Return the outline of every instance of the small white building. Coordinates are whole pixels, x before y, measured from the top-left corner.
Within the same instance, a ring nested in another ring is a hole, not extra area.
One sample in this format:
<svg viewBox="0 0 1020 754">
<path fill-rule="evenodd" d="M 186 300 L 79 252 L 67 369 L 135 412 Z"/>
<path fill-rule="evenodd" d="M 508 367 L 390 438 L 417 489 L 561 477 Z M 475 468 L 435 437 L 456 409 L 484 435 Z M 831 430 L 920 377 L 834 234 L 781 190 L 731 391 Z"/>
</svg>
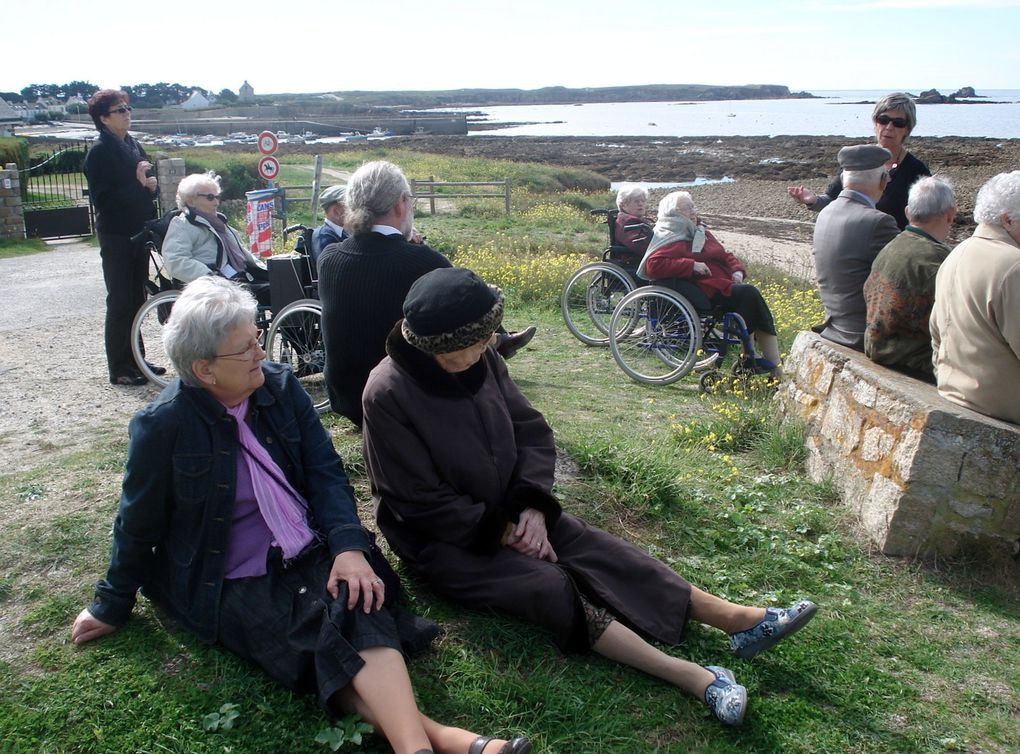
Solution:
<svg viewBox="0 0 1020 754">
<path fill-rule="evenodd" d="M 241 103 L 253 103 L 255 99 L 254 89 L 246 79 L 239 89 L 238 98 Z"/>
<path fill-rule="evenodd" d="M 210 107 L 211 102 L 200 90 L 194 90 L 187 100 L 180 104 L 181 109 L 190 110 L 195 110 L 204 109 Z"/>
</svg>

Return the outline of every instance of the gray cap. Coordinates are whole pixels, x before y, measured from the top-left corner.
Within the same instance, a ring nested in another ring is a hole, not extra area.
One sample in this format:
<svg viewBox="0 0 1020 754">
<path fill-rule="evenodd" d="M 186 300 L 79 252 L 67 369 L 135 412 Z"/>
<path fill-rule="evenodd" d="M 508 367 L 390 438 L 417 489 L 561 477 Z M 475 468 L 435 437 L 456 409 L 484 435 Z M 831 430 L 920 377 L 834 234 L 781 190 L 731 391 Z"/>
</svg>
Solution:
<svg viewBox="0 0 1020 754">
<path fill-rule="evenodd" d="M 319 203 L 322 208 L 326 208 L 331 204 L 337 202 L 343 202 L 346 191 L 346 187 L 342 185 L 337 185 L 329 187 L 322 191 L 319 197 Z"/>
<path fill-rule="evenodd" d="M 838 163 L 843 170 L 858 171 L 869 170 L 883 166 L 893 156 L 889 150 L 874 144 L 862 144 L 842 148 L 838 154 Z"/>
</svg>

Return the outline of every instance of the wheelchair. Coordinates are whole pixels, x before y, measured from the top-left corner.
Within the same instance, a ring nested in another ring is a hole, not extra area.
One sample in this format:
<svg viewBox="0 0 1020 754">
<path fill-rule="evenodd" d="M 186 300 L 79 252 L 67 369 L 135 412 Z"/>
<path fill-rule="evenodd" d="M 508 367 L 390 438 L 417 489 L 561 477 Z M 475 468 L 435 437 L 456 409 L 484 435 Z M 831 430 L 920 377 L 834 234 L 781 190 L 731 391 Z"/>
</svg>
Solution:
<svg viewBox="0 0 1020 754">
<path fill-rule="evenodd" d="M 712 393 L 725 383 L 726 377 L 721 368 L 733 347 L 741 350 L 731 367 L 732 375 L 739 379 L 772 371 L 776 367 L 756 353 L 752 336 L 740 314 L 715 307 L 697 308 L 693 303 L 700 295 L 692 283 L 690 297 L 676 289 L 640 280 L 635 273 L 639 262 L 631 250 L 617 243 L 614 230 L 618 210 L 592 210 L 591 215 L 606 218 L 610 243 L 601 261 L 586 265 L 573 273 L 564 286 L 561 298 L 561 308 L 568 330 L 582 342 L 594 346 L 608 345 L 616 363 L 631 378 L 644 384 L 663 385 L 678 381 L 693 371 L 699 374 L 699 390 Z"/>
<path fill-rule="evenodd" d="M 291 233 L 299 233 L 293 253 L 272 257 L 268 263 L 269 306 L 259 304 L 255 325 L 263 334 L 262 346 L 269 360 L 289 365 L 310 397 L 317 411 L 321 413 L 330 410 L 324 375 L 325 355 L 321 326 L 321 305 L 317 296 L 317 277 L 314 263 L 309 253 L 311 230 L 301 224 L 284 228 L 284 244 Z M 183 287 L 166 272 L 160 250 L 170 220 L 175 211 L 147 224 L 145 229 L 132 240 L 144 243 L 149 256 L 150 273 L 146 283 L 147 298 L 137 313 L 132 324 L 131 344 L 136 364 L 143 375 L 156 385 L 164 387 L 176 376 L 173 365 L 163 348 L 162 330 Z"/>
<path fill-rule="evenodd" d="M 605 346 L 609 344 L 610 318 L 622 298 L 639 285 L 636 281 L 636 270 L 641 257 L 618 242 L 615 235 L 616 218 L 620 212 L 613 210 L 593 210 L 589 213 L 594 217 L 602 217 L 608 226 L 609 246 L 602 254 L 602 261 L 588 264 L 574 272 L 565 284 L 561 296 L 561 311 L 569 331 L 581 342 L 591 346 Z"/>
</svg>

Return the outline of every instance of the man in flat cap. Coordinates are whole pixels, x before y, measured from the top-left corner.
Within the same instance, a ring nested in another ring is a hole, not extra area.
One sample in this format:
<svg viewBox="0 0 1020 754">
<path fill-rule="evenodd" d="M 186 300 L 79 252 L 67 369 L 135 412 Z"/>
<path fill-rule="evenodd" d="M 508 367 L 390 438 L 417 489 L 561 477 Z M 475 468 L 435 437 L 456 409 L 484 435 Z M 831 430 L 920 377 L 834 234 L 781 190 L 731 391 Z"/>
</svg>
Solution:
<svg viewBox="0 0 1020 754">
<path fill-rule="evenodd" d="M 320 193 L 319 202 L 324 214 L 324 223 L 313 231 L 310 254 L 317 263 L 322 250 L 329 244 L 342 242 L 349 235 L 343 227 L 346 209 L 345 198 L 346 188 L 341 185 L 334 185 L 327 188 Z"/>
<path fill-rule="evenodd" d="M 844 147 L 838 154 L 844 188 L 835 200 L 820 212 L 814 229 L 813 252 L 815 271 L 821 300 L 826 312 L 826 320 L 820 332 L 823 338 L 863 351 L 866 325 L 866 305 L 862 289 L 880 250 L 898 234 L 899 230 L 893 217 L 876 209 L 876 202 L 880 198 L 889 179 L 885 164 L 891 155 L 889 151 L 876 145 L 866 144 Z"/>
</svg>

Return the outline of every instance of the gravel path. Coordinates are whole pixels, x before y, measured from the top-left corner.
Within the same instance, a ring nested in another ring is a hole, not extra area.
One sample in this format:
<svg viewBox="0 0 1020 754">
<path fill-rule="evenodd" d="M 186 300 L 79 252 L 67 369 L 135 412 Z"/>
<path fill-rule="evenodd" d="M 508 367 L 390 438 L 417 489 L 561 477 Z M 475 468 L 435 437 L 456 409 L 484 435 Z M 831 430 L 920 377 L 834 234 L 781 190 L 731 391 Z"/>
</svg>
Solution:
<svg viewBox="0 0 1020 754">
<path fill-rule="evenodd" d="M 127 420 L 158 393 L 156 386 L 118 387 L 109 384 L 103 345 L 103 320 L 105 294 L 98 249 L 87 243 L 67 242 L 54 245 L 53 251 L 0 261 L 0 410 L 0 451 L 4 458 L 3 473 L 15 473 L 39 466 L 52 456 L 89 448 L 111 436 L 126 436 Z"/>
</svg>

